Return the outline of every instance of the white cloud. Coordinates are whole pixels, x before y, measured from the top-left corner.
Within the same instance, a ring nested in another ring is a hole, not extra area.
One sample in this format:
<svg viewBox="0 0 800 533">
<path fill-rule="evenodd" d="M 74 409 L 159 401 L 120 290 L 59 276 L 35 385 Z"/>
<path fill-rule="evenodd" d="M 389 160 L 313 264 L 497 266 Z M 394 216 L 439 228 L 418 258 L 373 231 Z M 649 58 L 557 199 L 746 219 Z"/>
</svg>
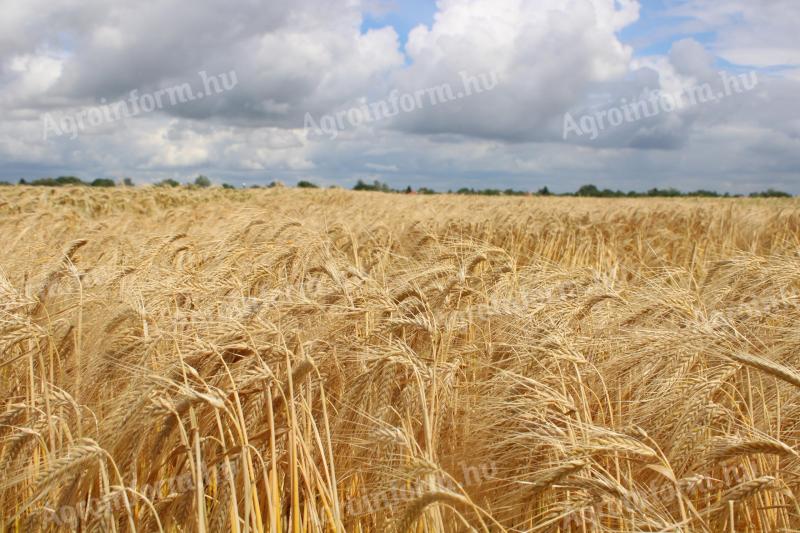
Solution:
<svg viewBox="0 0 800 533">
<path fill-rule="evenodd" d="M 639 3 L 626 1 L 616 8 L 614 0 L 543 0 L 536 2 L 517 0 L 447 0 L 439 3 L 439 11 L 431 28 L 419 26 L 410 33 L 407 48 L 412 65 L 396 74 L 396 83 L 402 90 L 411 92 L 445 83 L 458 87 L 462 85 L 459 72 L 464 71 L 473 76 L 493 72 L 498 73 L 499 85 L 490 91 L 457 102 L 440 105 L 425 112 L 398 116 L 397 127 L 406 131 L 420 133 L 450 133 L 520 141 L 553 137 L 546 126 L 577 102 L 592 84 L 622 77 L 627 71 L 632 51 L 620 42 L 615 32 L 636 19 Z"/>
<path fill-rule="evenodd" d="M 150 180 L 202 172 L 245 179 L 311 179 L 320 183 L 351 183 L 356 179 L 389 179 L 394 186 L 422 185 L 440 188 L 506 186 L 568 190 L 593 180 L 603 186 L 638 189 L 660 186 L 729 188 L 743 193 L 759 184 L 800 190 L 800 123 L 796 111 L 800 49 L 796 42 L 800 5 L 792 0 L 753 3 L 745 0 L 682 0 L 667 11 L 688 21 L 681 27 L 717 35 L 709 42 L 687 37 L 675 42 L 666 55 L 641 56 L 623 42 L 619 32 L 637 23 L 641 5 L 631 0 L 439 0 L 433 23 L 413 28 L 403 50 L 397 32 L 391 26 L 362 31 L 362 12 L 376 9 L 373 0 L 301 0 L 263 3 L 244 0 L 201 0 L 190 5 L 176 0 L 133 3 L 121 0 L 4 0 L 0 25 L 0 177 L 13 178 L 69 173 L 97 176 L 123 174 Z M 688 85 L 718 82 L 719 58 L 738 64 L 764 66 L 795 65 L 760 73 L 758 88 L 745 94 L 604 131 L 600 139 L 562 141 L 563 114 L 611 107 L 650 88 L 674 92 Z M 75 139 L 59 137 L 43 141 L 41 113 L 72 113 L 108 101 L 183 83 L 198 87 L 201 69 L 211 74 L 236 72 L 239 84 L 230 91 L 142 116 L 85 130 Z M 416 109 L 391 119 L 346 129 L 334 140 L 306 136 L 302 129 L 306 111 L 317 117 L 361 103 L 449 83 L 457 93 L 463 86 L 460 74 L 498 74 L 496 87 L 477 95 Z"/>
<path fill-rule="evenodd" d="M 703 24 L 707 30 L 712 30 L 718 35 L 713 47 L 716 54 L 732 63 L 762 67 L 781 65 L 800 65 L 800 48 L 797 44 L 797 29 L 800 25 L 800 3 L 794 0 L 772 0 L 755 2 L 751 0 L 685 0 L 669 12 L 674 15 L 689 17 Z"/>
</svg>

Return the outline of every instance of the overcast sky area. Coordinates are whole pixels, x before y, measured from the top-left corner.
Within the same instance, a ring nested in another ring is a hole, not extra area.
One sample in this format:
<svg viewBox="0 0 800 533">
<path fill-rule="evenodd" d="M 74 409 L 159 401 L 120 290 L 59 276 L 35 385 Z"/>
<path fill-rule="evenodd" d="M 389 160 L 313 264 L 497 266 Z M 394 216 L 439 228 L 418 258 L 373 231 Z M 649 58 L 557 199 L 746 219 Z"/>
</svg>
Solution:
<svg viewBox="0 0 800 533">
<path fill-rule="evenodd" d="M 462 187 L 571 191 L 586 183 L 628 191 L 659 187 L 741 193 L 774 188 L 800 195 L 800 0 L 309 0 L 273 1 L 239 0 L 148 0 L 0 0 L 0 181 L 74 175 L 87 179 L 130 176 L 139 184 L 170 178 L 186 181 L 203 172 L 215 182 L 253 185 L 282 179 L 287 185 L 303 179 L 350 188 L 358 179 L 384 181 L 394 187 L 426 186 L 440 191 Z M 716 96 L 669 109 L 669 98 L 705 86 Z M 661 102 L 649 116 L 624 115 L 626 102 Z M 445 83 L 457 98 L 432 102 Z M 176 88 L 188 84 L 195 98 L 180 98 Z M 369 109 L 392 110 L 381 116 L 369 116 Z M 159 95 L 161 105 L 146 111 Z M 478 83 L 464 85 L 464 74 Z"/>
</svg>

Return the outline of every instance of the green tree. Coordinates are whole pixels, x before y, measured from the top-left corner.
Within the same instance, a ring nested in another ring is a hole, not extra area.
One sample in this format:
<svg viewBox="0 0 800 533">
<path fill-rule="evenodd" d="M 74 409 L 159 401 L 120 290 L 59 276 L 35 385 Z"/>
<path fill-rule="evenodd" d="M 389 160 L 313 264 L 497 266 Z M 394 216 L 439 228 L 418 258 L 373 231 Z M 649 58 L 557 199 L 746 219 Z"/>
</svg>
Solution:
<svg viewBox="0 0 800 533">
<path fill-rule="evenodd" d="M 194 185 L 201 188 L 206 188 L 211 186 L 211 182 L 210 179 L 203 175 L 199 175 L 194 181 Z"/>
<path fill-rule="evenodd" d="M 80 178 L 73 176 L 61 176 L 56 178 L 56 182 L 60 185 L 87 185 Z"/>
<path fill-rule="evenodd" d="M 758 197 L 762 198 L 775 197 L 790 197 L 792 196 L 788 193 L 770 188 L 765 191 L 753 193 L 750 194 L 750 197 Z"/>
<path fill-rule="evenodd" d="M 78 178 L 73 176 L 62 176 L 57 178 L 42 178 L 34 180 L 29 184 L 36 186 L 46 186 L 55 187 L 73 185 L 78 185 L 82 186 L 87 184 Z"/>
<path fill-rule="evenodd" d="M 89 184 L 93 187 L 114 187 L 116 186 L 115 182 L 111 179 L 99 178 L 94 180 Z"/>
<path fill-rule="evenodd" d="M 647 191 L 647 196 L 662 197 L 677 197 L 682 196 L 682 193 L 678 190 L 674 188 L 664 189 L 653 188 Z"/>
<path fill-rule="evenodd" d="M 600 192 L 596 186 L 590 184 L 588 185 L 584 185 L 580 187 L 576 193 L 577 196 L 595 197 L 600 195 Z"/>
<path fill-rule="evenodd" d="M 299 188 L 320 188 L 315 183 L 305 180 L 300 180 L 297 184 L 298 189 Z"/>
<path fill-rule="evenodd" d="M 695 191 L 686 193 L 686 196 L 701 197 L 717 197 L 720 195 L 715 191 L 700 189 Z"/>
<path fill-rule="evenodd" d="M 377 180 L 375 180 L 372 184 L 368 184 L 359 179 L 356 184 L 353 188 L 353 190 L 387 192 L 392 192 L 392 189 L 388 185 Z"/>
</svg>

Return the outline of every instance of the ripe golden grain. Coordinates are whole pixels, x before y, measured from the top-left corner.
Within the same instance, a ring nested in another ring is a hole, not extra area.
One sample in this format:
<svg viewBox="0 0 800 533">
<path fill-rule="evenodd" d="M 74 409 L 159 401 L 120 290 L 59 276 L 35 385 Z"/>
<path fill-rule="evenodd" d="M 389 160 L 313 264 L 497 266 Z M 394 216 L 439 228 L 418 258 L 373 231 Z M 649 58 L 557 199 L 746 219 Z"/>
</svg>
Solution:
<svg viewBox="0 0 800 533">
<path fill-rule="evenodd" d="M 616 532 L 653 531 L 798 531 L 800 354 L 800 201 L 793 199 L 618 199 L 420 196 L 327 190 L 191 190 L 4 187 L 0 194 L 0 346 L 0 532 L 79 530 L 253 532 L 508 531 Z M 126 501 L 99 515 L 91 510 L 122 496 Z M 75 509 L 74 524 L 62 520 Z"/>
</svg>

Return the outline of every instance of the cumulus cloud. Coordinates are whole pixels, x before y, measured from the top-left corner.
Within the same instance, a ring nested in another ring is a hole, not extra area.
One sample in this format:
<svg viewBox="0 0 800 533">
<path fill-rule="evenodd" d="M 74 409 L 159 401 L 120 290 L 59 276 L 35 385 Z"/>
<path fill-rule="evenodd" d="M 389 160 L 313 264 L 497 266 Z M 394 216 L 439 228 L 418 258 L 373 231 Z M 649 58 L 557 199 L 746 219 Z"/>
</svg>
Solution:
<svg viewBox="0 0 800 533">
<path fill-rule="evenodd" d="M 398 116 L 397 127 L 405 131 L 417 133 L 448 133 L 520 141 L 553 137 L 553 121 L 582 97 L 591 84 L 624 76 L 633 51 L 621 43 L 615 32 L 637 19 L 638 4 L 630 1 L 620 2 L 617 8 L 613 0 L 591 0 L 526 2 L 522 0 L 447 0 L 439 3 L 439 10 L 431 27 L 419 26 L 410 33 L 407 48 L 412 65 L 396 74 L 396 84 L 406 92 L 450 83 L 458 91 L 463 84 L 460 71 L 472 76 L 496 73 L 499 81 L 493 89 L 457 102 L 435 107 L 426 112 Z"/>
<path fill-rule="evenodd" d="M 800 79 L 795 35 L 800 9 L 792 0 L 772 0 L 756 5 L 745 0 L 682 0 L 649 17 L 668 21 L 655 31 L 667 35 L 676 16 L 683 28 L 666 51 L 644 54 L 622 35 L 636 29 L 645 6 L 634 0 L 438 0 L 434 17 L 401 36 L 393 26 L 365 25 L 365 15 L 397 10 L 397 4 L 380 0 L 302 0 L 266 3 L 249 0 L 204 0 L 189 4 L 175 0 L 135 3 L 118 0 L 4 0 L 0 22 L 0 180 L 68 173 L 102 176 L 134 175 L 153 180 L 201 172 L 232 180 L 313 179 L 321 183 L 351 183 L 360 178 L 447 189 L 462 186 L 570 189 L 592 180 L 603 186 L 640 189 L 656 186 L 707 187 L 742 191 L 772 185 L 799 192 L 800 119 L 794 110 Z M 752 91 L 605 129 L 594 138 L 587 135 L 563 138 L 565 112 L 577 117 L 620 106 L 654 90 L 672 94 L 706 83 L 720 89 L 719 70 L 738 76 L 756 67 L 759 82 Z M 202 89 L 201 71 L 211 75 L 235 72 L 236 84 L 230 90 L 123 120 L 109 121 L 81 130 L 78 136 L 43 136 L 43 115 L 60 116 L 80 113 L 93 106 L 188 83 L 196 90 Z M 385 119 L 348 126 L 333 139 L 303 131 L 306 116 L 319 117 L 405 94 L 419 94 L 420 102 Z M 430 103 L 430 94 L 446 83 L 456 96 L 476 84 L 482 89 L 464 97 Z"/>
<path fill-rule="evenodd" d="M 702 29 L 715 32 L 718 36 L 712 48 L 717 55 L 732 63 L 764 67 L 780 65 L 800 65 L 800 49 L 797 45 L 797 29 L 800 25 L 800 4 L 793 0 L 770 0 L 755 2 L 748 0 L 682 0 L 669 11 L 671 15 L 690 18 L 701 24 Z"/>
</svg>

